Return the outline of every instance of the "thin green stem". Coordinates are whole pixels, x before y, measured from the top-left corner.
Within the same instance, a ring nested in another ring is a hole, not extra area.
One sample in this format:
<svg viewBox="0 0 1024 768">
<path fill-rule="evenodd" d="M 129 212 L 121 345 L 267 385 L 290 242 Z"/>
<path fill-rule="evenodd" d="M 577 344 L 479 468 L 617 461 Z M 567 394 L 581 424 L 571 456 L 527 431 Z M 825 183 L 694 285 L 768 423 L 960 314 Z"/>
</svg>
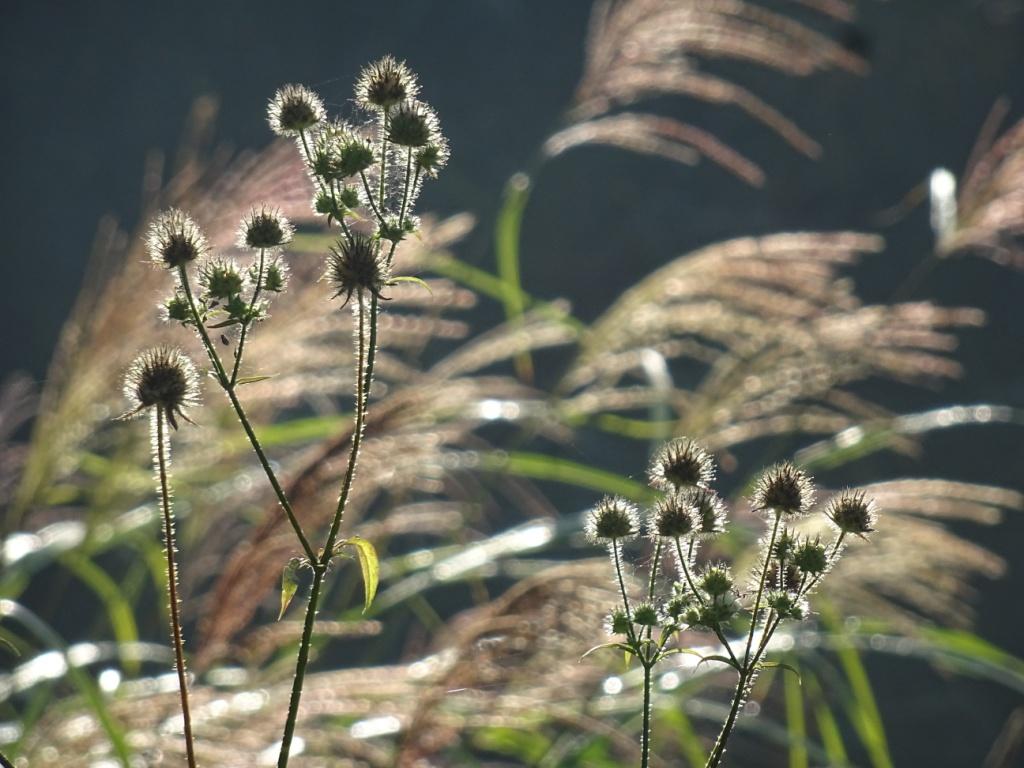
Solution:
<svg viewBox="0 0 1024 768">
<path fill-rule="evenodd" d="M 253 321 L 253 312 L 260 294 L 264 277 L 265 259 L 265 249 L 261 248 L 259 252 L 259 264 L 256 284 L 248 308 L 245 320 L 242 325 L 239 335 L 239 340 L 235 350 L 233 367 L 230 379 L 230 387 L 235 386 L 244 350 L 244 346 L 248 329 Z"/>
<path fill-rule="evenodd" d="M 381 212 L 378 208 L 370 189 L 368 181 L 364 172 L 361 171 L 359 174 L 363 185 L 367 200 L 374 215 L 380 224 L 384 225 L 384 220 Z"/>
<path fill-rule="evenodd" d="M 314 576 L 310 592 L 299 649 L 288 712 L 279 754 L 278 768 L 286 768 L 293 739 L 311 644 L 322 584 L 326 573 L 326 566 L 317 562 L 313 563 Z"/>
<path fill-rule="evenodd" d="M 662 537 L 657 537 L 655 543 L 655 548 L 650 569 L 650 575 L 648 589 L 648 600 L 652 605 L 654 600 L 656 581 L 658 571 L 661 557 L 662 541 Z M 652 625 L 646 628 L 646 637 L 649 642 L 652 639 L 653 629 Z"/>
<path fill-rule="evenodd" d="M 612 539 L 610 546 L 612 553 L 613 561 L 619 586 L 627 621 L 628 635 L 630 640 L 637 652 L 640 650 L 637 644 L 635 633 L 633 629 L 632 614 L 627 594 L 625 587 L 619 550 L 619 544 L 617 539 Z"/>
<path fill-rule="evenodd" d="M 750 655 L 760 609 L 760 605 L 768 572 L 781 518 L 781 512 L 776 512 L 772 531 L 763 567 L 760 576 L 758 589 L 752 610 L 750 627 L 744 654 L 744 666 L 749 668 Z"/>
<path fill-rule="evenodd" d="M 648 662 L 644 662 L 644 686 L 643 719 L 641 747 L 641 768 L 648 768 L 650 759 L 651 725 L 651 699 L 652 677 L 652 664 Z"/>
<path fill-rule="evenodd" d="M 680 538 L 675 536 L 675 542 L 680 565 L 686 581 L 688 585 L 700 604 L 703 606 L 705 602 L 698 589 L 697 589 L 690 573 L 688 563 L 692 554 L 692 548 L 693 540 L 690 541 L 690 554 L 684 556 L 682 551 Z"/>
<path fill-rule="evenodd" d="M 221 386 L 227 395 L 282 508 L 298 539 L 306 556 L 312 564 L 317 558 L 299 522 L 283 489 L 280 484 L 228 377 L 198 312 L 190 287 L 187 273 L 183 265 L 179 270 L 179 278 L 191 311 L 192 318 Z"/>
<path fill-rule="evenodd" d="M 381 164 L 379 188 L 379 208 L 382 212 L 385 207 L 385 184 L 387 172 L 387 137 L 390 107 L 384 109 L 381 136 Z"/>
<path fill-rule="evenodd" d="M 155 457 L 159 479 L 161 505 L 163 516 L 168 585 L 169 609 L 176 668 L 178 679 L 187 756 L 189 768 L 195 768 L 196 764 L 189 704 L 188 689 L 180 614 L 180 606 L 177 591 L 178 578 L 175 557 L 175 546 L 173 516 L 171 505 L 168 475 L 169 451 L 164 426 L 165 415 L 162 408 L 158 406 L 153 416 L 155 423 L 157 448 Z"/>
</svg>

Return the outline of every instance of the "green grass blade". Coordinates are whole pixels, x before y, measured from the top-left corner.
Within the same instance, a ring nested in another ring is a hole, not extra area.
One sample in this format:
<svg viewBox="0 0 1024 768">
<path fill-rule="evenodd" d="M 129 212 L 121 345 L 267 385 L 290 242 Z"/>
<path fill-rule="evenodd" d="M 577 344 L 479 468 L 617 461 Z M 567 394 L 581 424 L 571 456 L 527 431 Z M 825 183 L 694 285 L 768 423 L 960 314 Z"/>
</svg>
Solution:
<svg viewBox="0 0 1024 768">
<path fill-rule="evenodd" d="M 540 480 L 559 482 L 605 493 L 620 495 L 638 502 L 650 501 L 652 493 L 647 486 L 612 472 L 572 461 L 536 453 L 522 452 L 496 452 L 482 456 L 482 465 L 484 469 Z"/>
<path fill-rule="evenodd" d="M 94 561 L 77 551 L 70 551 L 61 558 L 61 562 L 92 591 L 103 604 L 114 635 L 119 644 L 133 643 L 139 640 L 138 630 L 132 607 L 124 595 L 119 585 L 100 567 Z M 129 673 L 136 674 L 138 667 L 137 662 L 126 663 L 125 668 Z"/>
<path fill-rule="evenodd" d="M 514 323 L 521 321 L 526 308 L 521 285 L 519 244 L 522 219 L 529 196 L 529 178 L 524 174 L 516 174 L 506 184 L 503 204 L 498 216 L 495 232 L 495 250 L 498 276 L 503 286 L 502 300 L 507 320 Z M 518 375 L 525 380 L 532 380 L 533 374 L 532 360 L 529 353 L 524 352 L 516 357 L 515 364 Z"/>
<path fill-rule="evenodd" d="M 788 731 L 791 738 L 789 748 L 789 768 L 808 768 L 807 735 L 804 708 L 804 700 L 802 686 L 798 675 L 782 675 L 786 716 Z"/>
</svg>

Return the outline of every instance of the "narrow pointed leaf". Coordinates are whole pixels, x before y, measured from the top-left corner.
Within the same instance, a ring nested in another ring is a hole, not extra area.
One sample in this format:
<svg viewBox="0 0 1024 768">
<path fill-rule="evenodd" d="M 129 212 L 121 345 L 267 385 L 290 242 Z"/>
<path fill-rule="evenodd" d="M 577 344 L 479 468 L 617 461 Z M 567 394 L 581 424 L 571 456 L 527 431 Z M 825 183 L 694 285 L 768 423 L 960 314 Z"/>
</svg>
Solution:
<svg viewBox="0 0 1024 768">
<path fill-rule="evenodd" d="M 358 536 L 353 536 L 342 543 L 351 546 L 356 550 L 362 573 L 364 586 L 364 603 L 363 614 L 367 611 L 372 604 L 377 591 L 379 576 L 379 563 L 376 550 L 372 543 Z"/>
<path fill-rule="evenodd" d="M 611 648 L 623 650 L 628 654 L 632 653 L 632 649 L 628 646 L 619 642 L 608 642 L 597 645 L 591 648 L 581 655 L 578 661 L 582 661 L 586 657 L 599 650 L 607 648 Z"/>
<path fill-rule="evenodd" d="M 252 376 L 240 377 L 236 380 L 236 385 L 240 385 L 258 382 L 273 378 L 273 375 L 256 375 Z"/>
<path fill-rule="evenodd" d="M 298 558 L 291 558 L 282 571 L 281 600 L 278 621 L 283 617 L 298 588 L 298 575 L 301 565 L 301 560 Z"/>
<path fill-rule="evenodd" d="M 417 284 L 423 287 L 433 296 L 433 292 L 429 284 L 421 278 L 414 276 L 398 276 L 391 278 L 390 282 L 392 285 L 404 282 Z"/>
</svg>

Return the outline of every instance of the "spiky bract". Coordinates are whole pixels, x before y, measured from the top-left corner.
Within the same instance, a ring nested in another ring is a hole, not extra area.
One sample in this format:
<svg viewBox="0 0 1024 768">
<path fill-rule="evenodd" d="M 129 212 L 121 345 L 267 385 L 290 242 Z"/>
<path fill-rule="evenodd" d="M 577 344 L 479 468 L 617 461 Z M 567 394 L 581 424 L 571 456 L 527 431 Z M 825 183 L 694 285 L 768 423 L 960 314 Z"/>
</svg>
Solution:
<svg viewBox="0 0 1024 768">
<path fill-rule="evenodd" d="M 140 354 L 129 367 L 124 378 L 124 393 L 131 406 L 125 417 L 131 417 L 153 407 L 159 408 L 173 428 L 177 429 L 176 417 L 180 416 L 188 420 L 184 410 L 199 405 L 199 391 L 198 378 L 195 367 L 191 360 L 178 349 L 171 347 L 157 347 Z"/>
<path fill-rule="evenodd" d="M 707 488 L 713 480 L 715 471 L 713 458 L 703 447 L 694 441 L 684 437 L 672 440 L 665 444 L 654 457 L 648 471 L 649 481 L 652 487 L 665 491 L 669 491 L 698 486 Z"/>
<path fill-rule="evenodd" d="M 750 500 L 752 510 L 761 513 L 778 513 L 786 517 L 802 516 L 809 512 L 814 502 L 815 492 L 812 480 L 805 471 L 788 462 L 775 465 L 764 472 L 758 481 Z"/>
<path fill-rule="evenodd" d="M 174 269 L 187 264 L 209 253 L 208 241 L 196 222 L 187 213 L 175 208 L 171 208 L 161 213 L 153 219 L 148 228 L 146 240 L 147 250 L 152 261 L 159 266 Z"/>
<path fill-rule="evenodd" d="M 346 305 L 354 292 L 358 295 L 365 291 L 380 297 L 380 292 L 387 281 L 387 268 L 377 240 L 361 234 L 355 234 L 351 240 L 342 238 L 330 249 L 327 277 L 336 289 L 333 298 L 344 294 Z"/>
<path fill-rule="evenodd" d="M 305 86 L 296 84 L 288 84 L 279 89 L 269 103 L 267 111 L 269 124 L 274 133 L 281 136 L 295 136 L 321 122 L 326 115 L 322 99 L 314 92 Z"/>
<path fill-rule="evenodd" d="M 870 533 L 874 532 L 877 518 L 877 507 L 874 499 L 868 499 L 864 491 L 846 489 L 830 499 L 826 508 L 826 514 L 833 524 L 839 531 L 863 537 Z"/>
<path fill-rule="evenodd" d="M 587 536 L 592 542 L 624 541 L 637 536 L 639 524 L 636 505 L 623 498 L 615 496 L 607 496 L 600 501 L 595 508 L 588 513 L 585 528 Z"/>
</svg>

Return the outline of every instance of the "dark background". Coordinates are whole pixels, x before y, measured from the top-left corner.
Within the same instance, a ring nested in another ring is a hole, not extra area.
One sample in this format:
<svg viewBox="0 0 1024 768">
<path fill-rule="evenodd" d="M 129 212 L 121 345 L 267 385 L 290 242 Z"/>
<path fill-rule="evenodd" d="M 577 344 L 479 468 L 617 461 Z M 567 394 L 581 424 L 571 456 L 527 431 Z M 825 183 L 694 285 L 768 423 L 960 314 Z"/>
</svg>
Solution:
<svg viewBox="0 0 1024 768">
<path fill-rule="evenodd" d="M 543 139 L 555 128 L 580 76 L 589 1 L 448 0 L 444 2 L 279 4 L 266 2 L 68 3 L 7 1 L 0 11 L 0 90 L 2 97 L 0 197 L 5 233 L 0 260 L 1 378 L 20 369 L 41 380 L 58 333 L 80 285 L 97 221 L 108 212 L 135 229 L 146 151 L 157 148 L 172 157 L 194 98 L 211 93 L 220 99 L 217 139 L 240 148 L 261 147 L 271 139 L 263 114 L 267 98 L 282 82 L 307 82 L 339 108 L 351 98 L 350 83 L 361 65 L 389 51 L 408 60 L 424 82 L 424 97 L 438 109 L 454 150 L 450 168 L 424 192 L 420 211 L 476 213 L 480 226 L 457 252 L 462 259 L 491 268 L 491 227 L 507 176 L 532 162 Z M 960 173 L 984 120 L 999 95 L 1012 99 L 1011 122 L 1024 116 L 1024 9 L 1015 0 L 863 0 L 855 28 L 827 22 L 819 26 L 863 50 L 873 69 L 867 78 L 833 73 L 796 81 L 754 66 L 709 64 L 707 68 L 732 76 L 790 116 L 823 145 L 823 159 L 807 160 L 737 110 L 677 99 L 653 106 L 712 131 L 763 166 L 769 176 L 764 190 L 752 190 L 709 163 L 687 168 L 606 149 L 578 149 L 544 166 L 526 214 L 523 235 L 523 280 L 533 294 L 570 297 L 581 317 L 592 318 L 629 284 L 675 255 L 732 236 L 796 229 L 877 229 L 876 214 L 899 201 L 938 165 Z M 912 666 L 877 660 L 872 667 L 897 765 L 977 765 L 1018 697 L 986 683 L 923 674 Z M 960 354 L 969 375 L 938 392 L 901 391 L 892 402 L 896 410 L 915 410 L 950 402 L 995 402 L 1024 407 L 1024 276 L 977 259 L 943 263 L 909 295 L 983 307 L 990 314 L 987 328 L 966 333 Z M 923 461 L 889 461 L 886 476 L 902 471 L 1017 487 L 1024 460 L 1020 428 L 996 427 L 969 438 L 982 450 L 965 450 L 964 430 L 929 437 Z M 1011 561 L 1009 579 L 983 589 L 978 626 L 981 635 L 1021 657 L 1024 651 L 1020 614 L 1022 521 L 1018 515 L 996 530 L 967 531 Z M 884 233 L 889 247 L 856 272 L 865 297 L 885 301 L 932 246 L 926 208 L 920 207 Z"/>
</svg>

